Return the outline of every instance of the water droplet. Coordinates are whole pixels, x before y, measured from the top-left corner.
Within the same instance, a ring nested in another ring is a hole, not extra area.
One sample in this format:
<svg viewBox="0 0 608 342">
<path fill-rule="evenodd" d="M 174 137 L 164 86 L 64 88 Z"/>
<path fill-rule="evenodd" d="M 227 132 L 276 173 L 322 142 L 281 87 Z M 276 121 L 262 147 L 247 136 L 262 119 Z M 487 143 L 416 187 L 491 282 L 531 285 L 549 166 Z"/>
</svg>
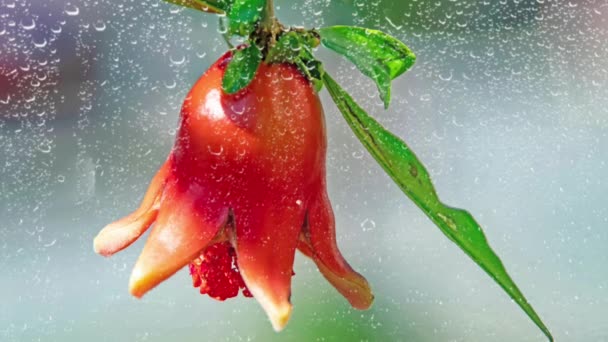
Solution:
<svg viewBox="0 0 608 342">
<path fill-rule="evenodd" d="M 44 244 L 44 247 L 52 247 L 57 241 L 57 239 L 52 240 L 51 242 Z"/>
<path fill-rule="evenodd" d="M 20 24 L 21 27 L 25 30 L 31 30 L 35 28 L 36 26 L 34 19 L 30 19 L 28 20 L 22 20 Z"/>
<path fill-rule="evenodd" d="M 245 107 L 242 103 L 236 103 L 232 105 L 231 104 L 231 109 L 234 113 L 238 115 L 242 115 L 245 111 L 246 108 Z"/>
<path fill-rule="evenodd" d="M 42 42 L 39 42 L 33 41 L 33 45 L 37 48 L 42 48 L 46 47 L 48 42 L 47 41 L 47 40 L 43 38 Z"/>
<path fill-rule="evenodd" d="M 375 229 L 376 225 L 375 221 L 366 218 L 365 220 L 361 222 L 361 226 L 363 231 L 372 231 Z"/>
<path fill-rule="evenodd" d="M 60 183 L 64 183 L 65 181 L 65 176 L 63 175 L 58 175 L 57 177 L 57 181 Z"/>
<path fill-rule="evenodd" d="M 38 150 L 41 152 L 46 154 L 51 152 L 52 147 L 51 146 L 51 142 L 47 140 L 43 140 L 45 141 L 40 142 L 38 146 Z"/>
<path fill-rule="evenodd" d="M 222 145 L 219 148 L 219 150 L 214 150 L 209 144 L 208 149 L 209 153 L 213 155 L 218 156 L 222 154 L 224 150 Z"/>
<path fill-rule="evenodd" d="M 65 8 L 65 13 L 69 16 L 75 16 L 79 15 L 79 9 L 77 6 L 73 5 L 67 5 L 66 10 Z"/>
<path fill-rule="evenodd" d="M 94 23 L 93 26 L 96 31 L 101 32 L 105 31 L 106 27 L 106 25 L 105 23 L 101 21 L 98 21 Z"/>
<path fill-rule="evenodd" d="M 363 151 L 359 150 L 360 151 L 356 151 L 352 153 L 353 158 L 358 159 L 362 159 L 364 155 Z"/>
<path fill-rule="evenodd" d="M 439 77 L 441 80 L 446 81 L 451 81 L 451 80 L 453 77 L 453 75 L 451 71 L 450 71 L 449 75 L 445 76 L 440 74 Z"/>
<path fill-rule="evenodd" d="M 166 81 L 164 81 L 164 86 L 168 89 L 174 89 L 176 87 L 176 83 L 173 79 L 170 83 Z"/>
<path fill-rule="evenodd" d="M 170 60 L 171 64 L 176 65 L 180 65 L 184 64 L 185 60 L 186 60 L 185 56 L 181 56 L 180 58 L 175 58 L 172 56 L 170 56 Z"/>
</svg>

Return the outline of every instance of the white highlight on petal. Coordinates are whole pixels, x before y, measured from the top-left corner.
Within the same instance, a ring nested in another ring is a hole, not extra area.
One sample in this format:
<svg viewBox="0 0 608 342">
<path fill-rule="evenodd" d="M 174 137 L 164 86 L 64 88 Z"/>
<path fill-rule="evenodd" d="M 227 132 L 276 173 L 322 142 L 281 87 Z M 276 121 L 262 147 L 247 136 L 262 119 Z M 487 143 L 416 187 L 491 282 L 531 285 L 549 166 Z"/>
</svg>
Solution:
<svg viewBox="0 0 608 342">
<path fill-rule="evenodd" d="M 176 252 L 178 247 L 181 243 L 180 239 L 173 234 L 174 229 L 163 229 L 159 231 L 158 239 L 162 244 L 165 249 L 172 254 Z M 173 225 L 175 223 L 168 223 Z"/>
<path fill-rule="evenodd" d="M 208 93 L 204 102 L 204 108 L 201 108 L 201 114 L 206 113 L 206 116 L 211 119 L 217 121 L 225 118 L 225 113 L 223 107 L 221 103 L 221 95 L 220 90 L 214 89 Z"/>
</svg>

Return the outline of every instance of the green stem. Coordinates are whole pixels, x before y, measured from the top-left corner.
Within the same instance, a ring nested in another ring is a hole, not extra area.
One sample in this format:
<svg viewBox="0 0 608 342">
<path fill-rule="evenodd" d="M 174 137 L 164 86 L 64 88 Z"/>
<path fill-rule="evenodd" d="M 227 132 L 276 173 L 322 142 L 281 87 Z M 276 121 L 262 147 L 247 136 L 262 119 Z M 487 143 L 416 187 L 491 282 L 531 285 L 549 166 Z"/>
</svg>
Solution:
<svg viewBox="0 0 608 342">
<path fill-rule="evenodd" d="M 219 17 L 219 27 L 221 32 L 223 32 L 222 35 L 223 38 L 225 42 L 226 42 L 230 49 L 233 49 L 234 47 L 230 40 L 230 35 L 228 34 L 228 30 L 224 21 L 225 17 Z"/>
<path fill-rule="evenodd" d="M 262 14 L 261 25 L 264 30 L 268 32 L 274 32 L 278 24 L 275 16 L 274 7 L 274 0 L 266 0 L 266 4 L 264 10 L 263 8 Z"/>
</svg>

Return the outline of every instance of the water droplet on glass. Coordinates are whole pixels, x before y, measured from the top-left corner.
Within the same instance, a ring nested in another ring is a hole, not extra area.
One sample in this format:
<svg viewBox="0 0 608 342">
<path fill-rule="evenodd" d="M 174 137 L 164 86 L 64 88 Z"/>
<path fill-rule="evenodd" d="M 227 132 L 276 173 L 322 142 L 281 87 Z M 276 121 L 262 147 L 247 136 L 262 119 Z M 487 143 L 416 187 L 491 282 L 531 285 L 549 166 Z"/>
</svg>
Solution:
<svg viewBox="0 0 608 342">
<path fill-rule="evenodd" d="M 365 220 L 361 222 L 361 226 L 363 231 L 371 231 L 375 229 L 376 225 L 376 224 L 373 220 L 369 219 L 366 218 Z"/>
<path fill-rule="evenodd" d="M 43 141 L 38 144 L 38 150 L 41 152 L 46 154 L 51 152 L 51 148 L 52 149 L 50 141 L 46 140 Z"/>
<path fill-rule="evenodd" d="M 176 65 L 180 65 L 184 64 L 185 60 L 186 60 L 185 56 L 181 56 L 180 58 L 175 58 L 172 56 L 170 56 L 170 60 L 171 64 Z"/>
<path fill-rule="evenodd" d="M 104 22 L 98 21 L 94 23 L 93 26 L 96 31 L 101 32 L 105 31 L 106 27 L 106 24 Z"/>
<path fill-rule="evenodd" d="M 171 82 L 164 81 L 164 86 L 168 89 L 174 89 L 176 87 L 176 83 L 173 79 Z"/>
<path fill-rule="evenodd" d="M 65 11 L 65 13 L 69 16 L 75 16 L 79 15 L 79 9 L 77 6 L 73 5 L 67 5 Z"/>
<path fill-rule="evenodd" d="M 46 41 L 48 40 L 44 39 L 40 42 L 33 41 L 33 45 L 37 48 L 42 48 L 46 47 L 48 42 Z"/>
<path fill-rule="evenodd" d="M 358 159 L 362 159 L 364 155 L 363 151 L 359 150 L 360 151 L 356 151 L 352 153 L 353 158 Z"/>
<path fill-rule="evenodd" d="M 35 28 L 36 26 L 34 19 L 30 19 L 28 20 L 22 20 L 20 24 L 21 27 L 25 30 L 31 30 Z"/>
</svg>

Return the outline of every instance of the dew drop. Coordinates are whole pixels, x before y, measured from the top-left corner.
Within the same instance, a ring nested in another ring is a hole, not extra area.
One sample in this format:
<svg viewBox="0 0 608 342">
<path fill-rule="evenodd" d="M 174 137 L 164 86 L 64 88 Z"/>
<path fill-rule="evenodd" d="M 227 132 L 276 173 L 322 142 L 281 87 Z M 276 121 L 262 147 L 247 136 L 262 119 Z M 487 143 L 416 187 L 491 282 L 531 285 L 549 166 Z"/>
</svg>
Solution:
<svg viewBox="0 0 608 342">
<path fill-rule="evenodd" d="M 172 56 L 170 56 L 170 61 L 172 65 L 180 65 L 184 64 L 185 60 L 186 60 L 185 56 L 181 56 L 180 58 L 175 58 Z"/>
<path fill-rule="evenodd" d="M 78 7 L 74 5 L 68 5 L 66 9 L 65 8 L 65 13 L 69 16 L 75 16 L 79 15 L 80 12 Z"/>
<path fill-rule="evenodd" d="M 37 48 L 42 48 L 46 47 L 48 43 L 46 39 L 44 39 L 40 42 L 33 41 L 33 45 Z"/>
<path fill-rule="evenodd" d="M 98 21 L 93 24 L 94 29 L 99 32 L 102 32 L 106 30 L 106 24 L 104 22 Z"/>
<path fill-rule="evenodd" d="M 209 153 L 216 156 L 220 156 L 223 152 L 224 150 L 222 145 L 221 147 L 220 145 L 219 150 L 214 150 L 209 144 L 208 149 Z"/>
<path fill-rule="evenodd" d="M 376 222 L 372 220 L 367 218 L 361 222 L 361 226 L 363 231 L 373 231 L 376 227 Z"/>
<path fill-rule="evenodd" d="M 29 19 L 29 22 L 27 21 L 22 20 L 20 24 L 20 25 L 24 30 L 28 31 L 34 29 L 36 26 L 36 24 L 34 20 L 33 19 Z"/>
</svg>

